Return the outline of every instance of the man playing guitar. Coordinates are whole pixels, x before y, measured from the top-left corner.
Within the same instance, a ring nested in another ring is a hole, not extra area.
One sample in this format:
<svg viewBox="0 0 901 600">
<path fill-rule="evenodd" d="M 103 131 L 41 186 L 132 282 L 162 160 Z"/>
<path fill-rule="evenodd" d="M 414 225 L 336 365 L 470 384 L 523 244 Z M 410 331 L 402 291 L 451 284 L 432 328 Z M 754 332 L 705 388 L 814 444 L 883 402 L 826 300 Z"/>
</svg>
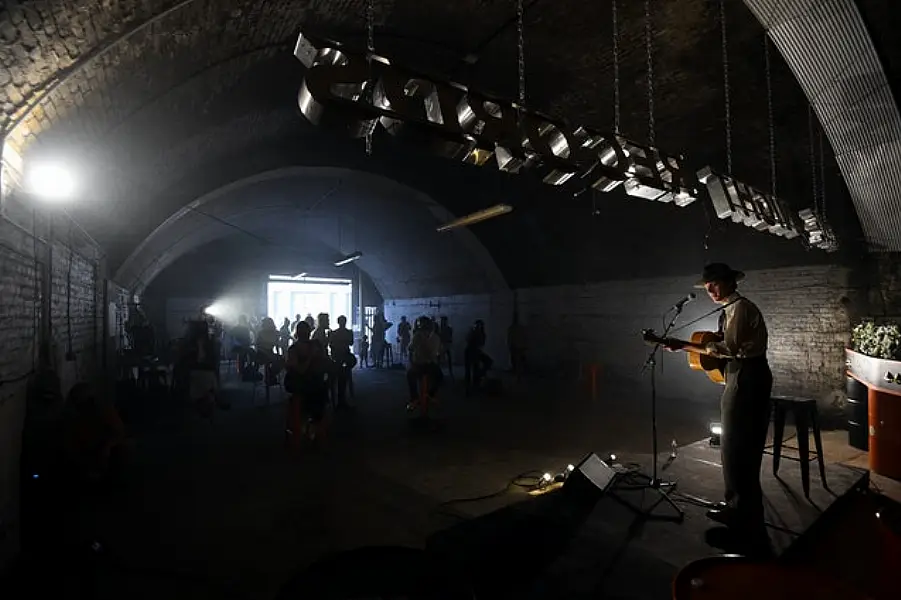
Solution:
<svg viewBox="0 0 901 600">
<path fill-rule="evenodd" d="M 744 272 L 734 270 L 724 263 L 712 263 L 704 268 L 701 280 L 695 287 L 705 289 L 712 301 L 723 306 L 719 323 L 720 340 L 701 345 L 668 339 L 665 347 L 670 351 L 689 350 L 724 360 L 725 387 L 721 400 L 721 448 L 726 500 L 707 513 L 708 517 L 727 526 L 745 542 L 755 544 L 765 541 L 763 499 L 760 481 L 760 469 L 770 421 L 770 399 L 773 380 L 766 356 L 768 336 L 763 316 L 756 305 L 738 293 L 736 283 L 744 277 Z"/>
</svg>

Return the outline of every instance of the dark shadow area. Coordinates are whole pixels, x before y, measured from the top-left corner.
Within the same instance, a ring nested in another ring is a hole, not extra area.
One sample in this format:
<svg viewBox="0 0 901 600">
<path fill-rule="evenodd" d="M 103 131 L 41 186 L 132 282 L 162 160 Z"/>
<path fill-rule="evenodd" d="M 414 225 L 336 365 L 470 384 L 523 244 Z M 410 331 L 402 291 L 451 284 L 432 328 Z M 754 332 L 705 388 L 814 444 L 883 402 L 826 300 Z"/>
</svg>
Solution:
<svg viewBox="0 0 901 600">
<path fill-rule="evenodd" d="M 406 598 L 418 600 L 471 600 L 475 598 L 465 576 L 422 550 L 403 547 L 383 546 L 362 548 L 334 554 L 321 558 L 290 580 L 280 592 L 275 600 L 294 600 L 302 598 L 312 600 L 347 600 L 359 598 Z"/>
<path fill-rule="evenodd" d="M 600 490 L 572 492 L 565 489 L 527 500 L 436 533 L 427 540 L 427 550 L 443 564 L 451 565 L 454 570 L 467 574 L 479 598 L 496 598 L 517 597 L 530 591 L 554 561 L 562 555 L 576 532 L 592 512 L 599 498 Z"/>
</svg>

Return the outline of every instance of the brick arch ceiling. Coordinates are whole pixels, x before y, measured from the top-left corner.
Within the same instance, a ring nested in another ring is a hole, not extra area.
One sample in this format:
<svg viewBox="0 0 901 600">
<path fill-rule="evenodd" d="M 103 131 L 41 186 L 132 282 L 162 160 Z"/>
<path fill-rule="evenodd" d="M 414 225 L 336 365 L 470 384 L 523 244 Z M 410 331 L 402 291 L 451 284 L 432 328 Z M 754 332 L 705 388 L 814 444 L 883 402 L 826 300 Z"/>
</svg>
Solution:
<svg viewBox="0 0 901 600">
<path fill-rule="evenodd" d="M 507 288 L 504 278 L 489 254 L 468 229 L 440 233 L 434 231 L 437 225 L 452 218 L 449 212 L 423 193 L 383 177 L 346 169 L 322 167 L 294 167 L 270 171 L 236 181 L 206 194 L 175 213 L 148 236 L 117 270 L 115 281 L 140 293 L 161 272 L 181 256 L 212 241 L 233 235 L 237 229 L 285 248 L 286 253 L 292 251 L 291 239 L 311 240 L 327 247 L 335 258 L 357 250 L 364 254 L 356 264 L 368 274 L 384 298 L 398 298 L 501 291 Z"/>
<path fill-rule="evenodd" d="M 20 150 L 60 128 L 73 137 L 101 140 L 151 99 L 212 67 L 244 56 L 249 69 L 257 57 L 279 51 L 292 41 L 304 23 L 359 35 L 366 0 L 325 1 L 257 0 L 84 0 L 78 3 L 9 2 L 0 18 L 0 126 L 10 147 Z M 890 191 L 899 187 L 890 165 L 901 159 L 901 119 L 871 40 L 853 0 L 744 0 L 745 7 L 727 1 L 733 42 L 754 41 L 763 23 L 814 106 L 838 157 L 840 168 L 872 248 L 901 250 L 898 201 Z M 379 48 L 403 63 L 453 73 L 470 52 L 482 53 L 467 79 L 510 96 L 515 89 L 515 27 L 511 27 L 512 4 L 464 0 L 454 3 L 376 1 Z M 530 104 L 590 125 L 601 126 L 609 119 L 609 4 L 588 2 L 580 12 L 561 2 L 528 2 L 527 28 Z M 656 5 L 657 119 L 660 143 L 722 166 L 722 157 L 703 156 L 703 148 L 721 145 L 720 135 L 698 131 L 693 117 L 710 119 L 710 102 L 721 102 L 720 67 L 708 57 L 716 52 L 716 4 L 707 0 L 684 0 Z M 623 81 L 640 81 L 643 69 L 641 3 L 621 3 Z M 623 90 L 623 131 L 641 140 L 645 111 L 635 109 L 643 91 L 632 83 Z M 760 101 L 736 92 L 733 99 L 734 123 L 760 129 Z M 758 185 L 764 185 L 767 168 L 758 154 L 736 175 Z M 736 47 L 742 61 L 732 59 L 736 82 L 746 82 L 761 65 L 741 67 L 753 57 Z M 797 132 L 782 132 L 778 152 L 805 153 Z M 443 53 L 415 51 L 426 47 L 447 49 Z M 796 178 L 790 176 L 779 188 L 786 191 Z M 740 115 L 740 104 L 747 104 L 748 115 Z"/>
</svg>

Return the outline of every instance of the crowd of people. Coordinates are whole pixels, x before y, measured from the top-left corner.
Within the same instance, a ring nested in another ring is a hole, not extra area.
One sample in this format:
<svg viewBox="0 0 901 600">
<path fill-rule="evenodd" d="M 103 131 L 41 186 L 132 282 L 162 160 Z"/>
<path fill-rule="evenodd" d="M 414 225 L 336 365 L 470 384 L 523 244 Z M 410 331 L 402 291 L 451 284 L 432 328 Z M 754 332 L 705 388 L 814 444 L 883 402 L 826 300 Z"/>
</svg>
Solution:
<svg viewBox="0 0 901 600">
<path fill-rule="evenodd" d="M 394 326 L 379 309 L 358 336 L 347 326 L 347 317 L 340 315 L 334 328 L 328 313 L 321 313 L 314 319 L 310 313 L 304 319 L 298 314 L 293 322 L 285 318 L 279 328 L 271 317 L 254 318 L 241 315 L 234 326 L 226 327 L 213 318 L 204 318 L 190 323 L 179 354 L 183 386 L 202 415 L 211 417 L 216 407 L 229 408 L 219 398 L 219 364 L 222 359 L 233 361 L 243 381 L 265 382 L 266 387 L 281 384 L 290 396 L 286 431 L 290 444 L 323 438 L 328 407 L 340 410 L 351 408 L 349 401 L 354 397 L 353 368 L 382 368 L 395 366 L 395 346 L 400 364 L 406 365 L 409 398 L 406 409 L 415 410 L 423 400 L 435 401 L 447 375 L 454 379 L 453 357 L 454 331 L 446 317 L 421 316 L 411 323 L 404 315 L 396 325 L 395 344 L 389 344 L 387 334 Z M 486 351 L 487 336 L 484 322 L 479 319 L 474 322 L 465 336 L 463 354 L 465 392 L 469 396 L 481 387 L 494 361 Z M 508 333 L 512 361 L 515 367 L 522 362 L 515 322 Z"/>
</svg>

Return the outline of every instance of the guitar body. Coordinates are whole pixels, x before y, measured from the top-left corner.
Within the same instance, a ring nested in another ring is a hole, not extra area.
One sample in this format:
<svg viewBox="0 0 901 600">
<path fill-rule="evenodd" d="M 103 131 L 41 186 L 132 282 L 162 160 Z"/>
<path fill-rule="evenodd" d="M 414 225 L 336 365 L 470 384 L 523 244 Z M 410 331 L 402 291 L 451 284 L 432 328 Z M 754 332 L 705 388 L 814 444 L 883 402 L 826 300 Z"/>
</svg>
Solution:
<svg viewBox="0 0 901 600">
<path fill-rule="evenodd" d="M 661 337 L 655 334 L 653 330 L 644 330 L 642 334 L 644 341 L 650 344 L 660 344 L 666 346 L 673 344 L 679 349 L 686 352 L 689 365 L 691 369 L 705 372 L 711 381 L 718 384 L 725 384 L 724 368 L 726 361 L 705 354 L 692 348 L 692 346 L 702 350 L 708 343 L 722 340 L 719 333 L 708 331 L 698 331 L 692 334 L 690 341 L 675 340 Z"/>
<path fill-rule="evenodd" d="M 704 355 L 687 349 L 685 351 L 687 356 L 690 369 L 704 371 L 712 382 L 719 384 L 725 384 L 725 375 L 723 371 L 725 361 L 708 355 Z M 720 341 L 720 336 L 718 333 L 709 331 L 697 331 L 692 334 L 690 340 L 691 343 L 703 346 L 710 342 Z"/>
</svg>

